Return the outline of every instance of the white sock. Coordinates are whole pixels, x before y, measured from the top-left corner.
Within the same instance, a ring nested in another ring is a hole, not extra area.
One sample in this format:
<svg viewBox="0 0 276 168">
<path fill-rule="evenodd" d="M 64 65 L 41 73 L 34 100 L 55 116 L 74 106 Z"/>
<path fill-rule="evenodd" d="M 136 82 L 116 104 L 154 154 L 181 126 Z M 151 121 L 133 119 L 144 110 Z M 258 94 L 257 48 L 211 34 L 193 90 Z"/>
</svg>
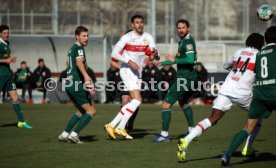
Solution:
<svg viewBox="0 0 276 168">
<path fill-rule="evenodd" d="M 141 103 L 139 100 L 133 99 L 132 98 L 131 102 L 130 102 L 123 107 L 122 109 L 124 113 L 124 117 L 123 115 L 122 119 L 117 128 L 120 129 L 125 129 L 125 127 L 129 119 L 133 114 L 138 107 Z"/>
<path fill-rule="evenodd" d="M 124 113 L 121 109 L 120 111 L 116 116 L 110 123 L 110 124 L 114 129 L 122 119 L 124 115 Z"/>
<path fill-rule="evenodd" d="M 73 136 L 78 136 L 78 133 L 77 133 L 73 131 L 73 133 L 72 131 L 70 135 Z"/>
<path fill-rule="evenodd" d="M 69 135 L 69 133 L 65 131 L 63 131 L 61 135 L 63 136 L 61 137 L 68 137 Z"/>
<path fill-rule="evenodd" d="M 193 129 L 192 130 L 185 138 L 187 139 L 187 143 L 189 144 L 195 137 L 199 137 L 200 135 L 204 133 L 204 132 L 207 128 L 211 127 L 211 123 L 209 119 L 207 118 L 198 123 L 196 127 Z"/>
<path fill-rule="evenodd" d="M 196 127 L 188 127 L 188 131 L 189 133 L 193 131 L 192 130 Z"/>
<path fill-rule="evenodd" d="M 161 134 L 163 137 L 167 137 L 169 135 L 168 132 L 169 131 L 161 131 Z"/>
</svg>

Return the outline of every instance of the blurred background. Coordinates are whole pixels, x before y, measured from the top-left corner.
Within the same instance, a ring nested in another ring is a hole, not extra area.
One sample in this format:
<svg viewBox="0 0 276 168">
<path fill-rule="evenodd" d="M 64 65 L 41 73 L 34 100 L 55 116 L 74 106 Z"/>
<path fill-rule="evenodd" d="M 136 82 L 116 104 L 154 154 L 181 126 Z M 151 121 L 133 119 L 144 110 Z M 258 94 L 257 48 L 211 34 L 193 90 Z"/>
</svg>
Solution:
<svg viewBox="0 0 276 168">
<path fill-rule="evenodd" d="M 135 14 L 142 14 L 145 18 L 145 31 L 152 34 L 156 40 L 157 46 L 162 59 L 168 51 L 175 53 L 177 49 L 178 38 L 175 28 L 175 24 L 178 19 L 185 18 L 191 22 L 190 32 L 196 41 L 198 53 L 198 59 L 205 67 L 209 73 L 225 73 L 222 67 L 223 62 L 238 49 L 244 46 L 244 41 L 249 33 L 255 32 L 264 33 L 265 29 L 271 25 L 275 25 L 276 21 L 276 17 L 266 22 L 260 21 L 256 16 L 256 9 L 262 4 L 268 4 L 276 8 L 276 0 L 141 0 L 137 1 L 129 0 L 0 0 L 0 23 L 9 25 L 11 34 L 11 47 L 13 55 L 17 56 L 18 60 L 16 64 L 12 65 L 12 69 L 15 70 L 20 66 L 20 61 L 27 61 L 30 68 L 34 69 L 37 65 L 38 58 L 44 58 L 47 66 L 56 77 L 66 68 L 66 64 L 67 52 L 74 41 L 74 31 L 77 25 L 83 25 L 88 27 L 90 35 L 90 43 L 86 51 L 90 58 L 88 58 L 88 64 L 94 71 L 98 79 L 105 81 L 107 77 L 106 73 L 109 67 L 110 54 L 114 45 L 125 31 L 131 28 L 130 17 Z"/>
</svg>

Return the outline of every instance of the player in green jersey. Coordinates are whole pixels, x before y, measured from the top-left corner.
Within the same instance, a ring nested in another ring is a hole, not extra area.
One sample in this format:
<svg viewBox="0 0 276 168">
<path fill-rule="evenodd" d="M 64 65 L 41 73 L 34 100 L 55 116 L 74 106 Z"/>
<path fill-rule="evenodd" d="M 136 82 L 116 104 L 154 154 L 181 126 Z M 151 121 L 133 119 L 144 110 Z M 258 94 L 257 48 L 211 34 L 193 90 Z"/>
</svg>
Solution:
<svg viewBox="0 0 276 168">
<path fill-rule="evenodd" d="M 65 88 L 66 92 L 74 104 L 76 108 L 77 112 L 71 117 L 64 130 L 59 136 L 58 139 L 61 141 L 67 141 L 80 144 L 80 143 L 84 143 L 79 139 L 79 134 L 82 129 L 88 124 L 96 113 L 96 109 L 94 107 L 91 102 L 91 97 L 95 92 L 92 79 L 89 76 L 86 69 L 87 65 L 86 64 L 86 57 L 84 49 L 84 46 L 87 46 L 88 42 L 88 29 L 83 26 L 78 26 L 75 30 L 75 35 L 76 41 L 74 45 L 70 49 L 68 53 L 68 57 L 67 78 Z M 73 131 L 73 127 L 76 126 Z"/>
<path fill-rule="evenodd" d="M 253 91 L 253 99 L 250 105 L 247 122 L 246 123 L 245 128 L 240 131 L 235 135 L 223 156 L 222 155 L 221 162 L 222 166 L 229 166 L 231 157 L 234 152 L 252 132 L 257 124 L 258 119 L 268 118 L 273 110 L 276 110 L 276 69 L 275 65 L 276 59 L 276 26 L 271 26 L 266 30 L 265 35 L 265 40 L 267 44 L 263 47 L 256 57 L 255 68 L 256 77 L 255 82 L 256 85 Z"/>
<path fill-rule="evenodd" d="M 180 106 L 182 109 L 187 120 L 189 128 L 188 131 L 190 131 L 194 126 L 193 113 L 191 108 L 188 103 L 189 98 L 191 97 L 193 92 L 192 89 L 192 85 L 197 83 L 197 73 L 195 69 L 194 65 L 196 61 L 196 47 L 193 37 L 189 34 L 189 30 L 190 22 L 184 19 L 177 20 L 176 26 L 178 34 L 181 40 L 178 47 L 178 51 L 175 57 L 169 54 L 166 55 L 166 61 L 156 63 L 158 66 L 163 65 L 161 66 L 177 64 L 177 73 L 176 80 L 173 84 L 168 91 L 162 104 L 162 129 L 161 134 L 151 141 L 154 142 L 163 142 L 171 140 L 168 134 L 169 126 L 171 118 L 171 109 L 172 105 L 178 101 Z M 185 86 L 181 86 L 184 82 Z"/>
<path fill-rule="evenodd" d="M 0 25 L 0 90 L 7 91 L 12 99 L 12 104 L 13 108 L 16 113 L 18 120 L 18 124 L 16 125 L 20 128 L 25 128 L 29 129 L 32 128 L 25 120 L 23 116 L 19 99 L 16 89 L 16 85 L 14 84 L 13 77 L 13 73 L 10 68 L 10 64 L 16 62 L 16 57 L 11 57 L 10 54 L 11 53 L 9 45 L 9 27 L 6 25 Z"/>
</svg>

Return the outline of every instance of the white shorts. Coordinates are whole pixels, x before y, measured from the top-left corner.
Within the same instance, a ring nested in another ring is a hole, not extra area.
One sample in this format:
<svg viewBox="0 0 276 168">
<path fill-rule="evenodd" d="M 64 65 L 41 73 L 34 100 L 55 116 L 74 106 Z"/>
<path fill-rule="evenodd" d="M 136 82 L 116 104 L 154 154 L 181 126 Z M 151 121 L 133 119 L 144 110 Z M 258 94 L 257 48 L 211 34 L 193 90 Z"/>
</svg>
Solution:
<svg viewBox="0 0 276 168">
<path fill-rule="evenodd" d="M 140 72 L 139 71 L 135 71 L 130 68 L 126 67 L 121 67 L 120 70 L 120 75 L 125 86 L 125 87 L 124 91 L 141 90 L 141 85 L 142 81 L 139 77 Z"/>
<path fill-rule="evenodd" d="M 242 108 L 246 110 L 249 110 L 249 107 L 252 100 L 252 94 L 251 96 L 247 96 L 242 98 L 236 98 L 220 94 L 219 94 L 217 98 L 215 99 L 213 103 L 213 107 L 212 108 L 220 110 L 225 112 L 226 111 L 230 110 L 230 109 L 234 103 L 235 104 Z"/>
</svg>

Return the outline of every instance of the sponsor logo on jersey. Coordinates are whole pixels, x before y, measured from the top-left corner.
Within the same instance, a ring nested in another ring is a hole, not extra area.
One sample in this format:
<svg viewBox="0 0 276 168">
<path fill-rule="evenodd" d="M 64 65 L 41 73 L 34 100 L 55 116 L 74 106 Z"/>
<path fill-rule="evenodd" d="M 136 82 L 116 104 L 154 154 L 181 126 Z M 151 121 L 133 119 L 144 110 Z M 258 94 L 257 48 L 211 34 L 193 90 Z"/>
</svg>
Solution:
<svg viewBox="0 0 276 168">
<path fill-rule="evenodd" d="M 146 46 L 148 43 L 148 41 L 145 37 L 143 41 Z"/>
<path fill-rule="evenodd" d="M 239 54 L 242 55 L 249 56 L 253 56 L 255 54 L 252 52 L 247 51 L 243 51 Z"/>
<path fill-rule="evenodd" d="M 146 50 L 148 46 L 146 45 L 134 45 L 129 44 L 125 45 L 125 48 L 123 48 L 127 51 L 138 52 L 145 52 L 145 50 Z"/>
<path fill-rule="evenodd" d="M 240 80 L 240 77 L 232 76 L 231 75 L 231 80 L 238 81 Z"/>
</svg>

